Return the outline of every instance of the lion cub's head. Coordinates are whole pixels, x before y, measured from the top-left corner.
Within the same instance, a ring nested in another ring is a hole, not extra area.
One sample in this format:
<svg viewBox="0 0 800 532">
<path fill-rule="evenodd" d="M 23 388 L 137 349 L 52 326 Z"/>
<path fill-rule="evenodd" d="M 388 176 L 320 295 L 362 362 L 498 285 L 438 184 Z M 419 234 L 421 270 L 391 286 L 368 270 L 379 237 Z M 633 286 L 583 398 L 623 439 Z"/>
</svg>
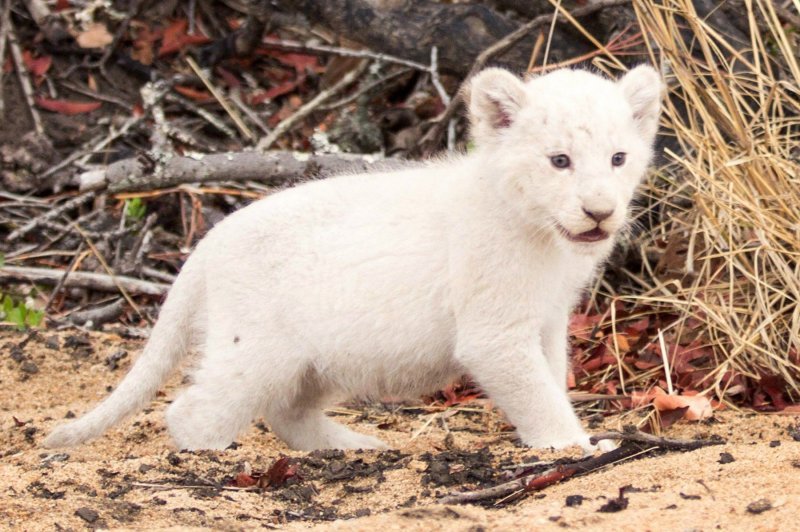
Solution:
<svg viewBox="0 0 800 532">
<path fill-rule="evenodd" d="M 639 66 L 615 82 L 587 71 L 563 69 L 524 82 L 507 71 L 495 68 L 484 70 L 472 79 L 466 97 L 477 151 L 491 163 L 487 167 L 498 171 L 487 179 L 493 179 L 501 196 L 535 230 L 556 239 L 560 245 L 590 253 L 609 249 L 614 236 L 627 222 L 629 204 L 652 156 L 652 147 L 658 124 L 662 83 L 656 71 L 648 66 Z"/>
</svg>

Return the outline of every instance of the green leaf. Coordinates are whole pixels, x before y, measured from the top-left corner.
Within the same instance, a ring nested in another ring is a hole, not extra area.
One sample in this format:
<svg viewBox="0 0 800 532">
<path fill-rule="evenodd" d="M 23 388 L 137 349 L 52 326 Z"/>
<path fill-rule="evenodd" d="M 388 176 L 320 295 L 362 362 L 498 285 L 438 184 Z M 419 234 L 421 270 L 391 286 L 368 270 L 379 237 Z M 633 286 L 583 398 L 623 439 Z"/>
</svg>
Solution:
<svg viewBox="0 0 800 532">
<path fill-rule="evenodd" d="M 125 213 L 126 217 L 132 220 L 136 221 L 140 220 L 145 216 L 146 212 L 146 206 L 142 200 L 143 199 L 137 197 L 125 201 Z"/>
<path fill-rule="evenodd" d="M 5 264 L 5 257 L 3 253 L 0 253 L 0 268 L 4 266 Z"/>
<path fill-rule="evenodd" d="M 25 322 L 27 326 L 34 327 L 38 327 L 41 323 L 44 316 L 44 311 L 29 310 L 27 314 Z"/>
</svg>

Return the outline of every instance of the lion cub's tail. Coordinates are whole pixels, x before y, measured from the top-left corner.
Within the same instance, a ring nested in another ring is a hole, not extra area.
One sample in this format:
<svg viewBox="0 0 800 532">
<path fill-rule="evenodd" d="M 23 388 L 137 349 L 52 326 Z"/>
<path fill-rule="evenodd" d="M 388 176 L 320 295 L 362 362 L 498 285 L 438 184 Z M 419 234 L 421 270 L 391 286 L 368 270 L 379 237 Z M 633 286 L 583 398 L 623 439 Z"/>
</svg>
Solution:
<svg viewBox="0 0 800 532">
<path fill-rule="evenodd" d="M 171 288 L 148 342 L 132 368 L 112 394 L 92 410 L 77 420 L 57 427 L 43 442 L 43 446 L 51 448 L 73 446 L 95 438 L 126 417 L 142 408 L 156 393 L 162 384 L 188 351 L 194 327 L 194 319 L 205 296 L 201 272 L 194 270 L 190 259 Z"/>
</svg>

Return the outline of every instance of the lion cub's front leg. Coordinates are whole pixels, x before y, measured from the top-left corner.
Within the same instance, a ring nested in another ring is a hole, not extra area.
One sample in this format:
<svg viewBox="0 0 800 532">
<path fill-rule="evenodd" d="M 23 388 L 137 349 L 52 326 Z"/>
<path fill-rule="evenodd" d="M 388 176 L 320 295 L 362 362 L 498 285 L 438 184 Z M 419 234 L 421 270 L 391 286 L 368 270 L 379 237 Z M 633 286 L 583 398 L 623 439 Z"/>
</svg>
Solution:
<svg viewBox="0 0 800 532">
<path fill-rule="evenodd" d="M 589 436 L 582 427 L 573 409 L 564 385 L 556 380 L 543 351 L 541 331 L 531 330 L 531 325 L 526 323 L 500 331 L 483 326 L 473 326 L 460 329 L 456 350 L 456 357 L 483 388 L 498 407 L 504 411 L 509 421 L 516 426 L 518 434 L 524 444 L 541 448 L 547 447 L 560 448 L 578 444 L 588 451 L 596 449 L 589 442 Z"/>
</svg>

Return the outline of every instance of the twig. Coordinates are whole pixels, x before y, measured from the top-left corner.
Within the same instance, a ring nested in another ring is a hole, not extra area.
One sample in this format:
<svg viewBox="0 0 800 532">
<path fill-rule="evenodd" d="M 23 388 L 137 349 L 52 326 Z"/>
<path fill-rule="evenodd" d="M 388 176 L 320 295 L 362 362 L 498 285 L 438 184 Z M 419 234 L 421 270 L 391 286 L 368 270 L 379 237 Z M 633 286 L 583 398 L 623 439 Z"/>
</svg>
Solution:
<svg viewBox="0 0 800 532">
<path fill-rule="evenodd" d="M 44 308 L 45 312 L 49 310 L 57 295 L 63 287 L 69 275 L 73 270 L 81 259 L 83 251 L 83 242 L 81 242 L 72 259 L 64 271 L 63 275 L 53 289 L 48 298 Z"/>
<path fill-rule="evenodd" d="M 210 81 L 197 64 L 192 57 L 187 57 L 186 61 L 198 77 L 232 119 L 239 130 L 249 141 L 255 140 L 255 136 L 248 126 L 242 120 L 234 108 L 230 106 L 226 99 L 216 88 Z"/>
<path fill-rule="evenodd" d="M 41 135 L 45 132 L 41 121 L 41 117 L 35 107 L 33 88 L 23 59 L 21 50 L 10 17 L 8 19 L 8 41 L 15 67 L 34 125 L 35 132 Z"/>
<path fill-rule="evenodd" d="M 214 127 L 229 138 L 235 139 L 237 133 L 213 114 L 197 105 L 185 98 L 172 93 L 167 93 L 165 96 L 165 100 L 175 103 L 196 114 L 205 120 Z"/>
<path fill-rule="evenodd" d="M 637 431 L 623 432 L 610 431 L 593 435 L 589 440 L 594 446 L 599 441 L 608 439 L 654 445 L 661 449 L 676 451 L 688 451 L 695 450 L 702 447 L 721 444 L 725 441 L 718 437 L 714 437 L 707 439 L 686 440 L 654 436 L 655 435 Z"/>
<path fill-rule="evenodd" d="M 102 150 L 108 145 L 119 137 L 127 133 L 133 127 L 138 124 L 144 119 L 144 115 L 129 117 L 124 124 L 116 131 L 112 130 L 106 135 L 99 135 L 95 137 L 70 154 L 67 158 L 45 170 L 38 178 L 42 179 L 62 169 L 83 158 L 90 157 L 95 153 Z"/>
<path fill-rule="evenodd" d="M 411 70 L 407 69 L 401 69 L 394 72 L 361 87 L 356 91 L 345 97 L 329 104 L 324 105 L 320 107 L 320 111 L 330 111 L 348 104 L 356 100 L 381 85 L 396 78 L 409 73 Z"/>
<path fill-rule="evenodd" d="M 303 105 L 293 114 L 279 123 L 269 134 L 259 141 L 256 147 L 257 151 L 263 151 L 267 150 L 285 133 L 298 122 L 310 114 L 329 98 L 345 89 L 353 83 L 364 71 L 366 67 L 366 62 L 358 67 L 350 71 L 331 87 L 321 91 L 311 100 Z"/>
<path fill-rule="evenodd" d="M 443 113 L 436 120 L 421 142 L 427 151 L 431 151 L 438 143 L 443 130 L 453 117 L 458 107 L 463 101 L 463 89 L 472 77 L 485 66 L 490 59 L 506 50 L 534 30 L 553 20 L 553 15 L 547 14 L 538 16 L 507 35 L 479 54 L 461 86 Z M 608 8 L 628 4 L 631 0 L 599 0 L 588 5 L 575 9 L 572 13 L 572 17 L 583 17 Z M 567 18 L 560 14 L 556 18 L 557 22 L 566 22 Z"/>
<path fill-rule="evenodd" d="M 8 41 L 8 35 L 10 28 L 10 12 L 11 0 L 5 0 L 3 3 L 2 12 L 0 15 L 0 64 L 5 64 L 5 59 L 6 45 Z M 0 116 L 3 116 L 4 112 L 4 106 L 3 91 L 0 90 Z M 4 69 L 0 68 L 0 87 L 3 87 L 3 81 Z"/>
<path fill-rule="evenodd" d="M 162 490 L 183 489 L 218 489 L 228 491 L 260 491 L 261 489 L 256 486 L 243 488 L 232 486 L 210 485 L 203 484 L 199 485 L 167 484 L 138 482 L 132 482 L 130 485 L 134 487 L 156 489 Z"/>
<path fill-rule="evenodd" d="M 359 58 L 371 59 L 386 63 L 391 63 L 405 66 L 418 70 L 429 72 L 430 68 L 429 65 L 393 56 L 386 54 L 373 52 L 368 50 L 358 50 L 322 45 L 303 44 L 297 42 L 271 39 L 267 38 L 261 44 L 263 47 L 285 51 L 316 54 L 327 54 Z"/>
<path fill-rule="evenodd" d="M 133 300 L 124 286 L 117 282 L 117 276 L 110 267 L 102 254 L 96 248 L 90 238 L 80 227 L 77 223 L 71 224 L 76 228 L 94 255 L 100 263 L 119 290 L 122 295 L 131 306 L 137 314 L 142 314 L 139 308 Z"/>
<path fill-rule="evenodd" d="M 75 197 L 31 220 L 27 223 L 14 231 L 7 236 L 6 241 L 11 242 L 25 235 L 34 229 L 46 222 L 50 222 L 68 211 L 89 201 L 93 200 L 95 196 L 95 192 L 88 192 Z"/>
<path fill-rule="evenodd" d="M 138 294 L 154 296 L 163 296 L 169 289 L 169 285 L 151 282 L 124 276 L 111 276 L 105 274 L 75 271 L 71 273 L 64 283 L 64 287 L 70 288 L 75 287 L 107 292 L 118 292 L 120 286 L 131 294 Z M 56 285 L 63 276 L 65 271 L 45 268 L 5 266 L 0 268 L 0 280 L 17 280 Z"/>
<path fill-rule="evenodd" d="M 619 439 L 629 443 L 605 453 L 569 464 L 564 464 L 539 472 L 529 474 L 508 482 L 484 489 L 459 493 L 453 493 L 439 500 L 444 504 L 458 504 L 499 499 L 527 492 L 540 490 L 567 479 L 597 471 L 608 466 L 661 449 L 667 451 L 688 451 L 711 445 L 718 445 L 724 443 L 720 438 L 704 440 L 682 440 L 661 438 L 633 431 L 624 433 L 614 432 L 603 433 L 590 438 L 593 445 L 603 439 Z"/>
</svg>

